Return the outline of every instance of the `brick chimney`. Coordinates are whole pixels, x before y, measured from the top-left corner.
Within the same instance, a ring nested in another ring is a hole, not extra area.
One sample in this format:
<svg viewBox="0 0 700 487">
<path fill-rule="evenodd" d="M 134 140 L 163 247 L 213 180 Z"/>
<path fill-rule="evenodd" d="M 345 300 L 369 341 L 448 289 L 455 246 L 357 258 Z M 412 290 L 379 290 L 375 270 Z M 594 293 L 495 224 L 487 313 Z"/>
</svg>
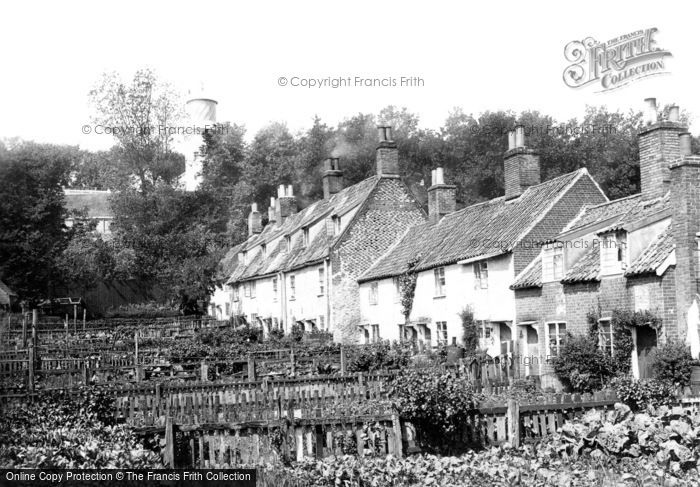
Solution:
<svg viewBox="0 0 700 487">
<path fill-rule="evenodd" d="M 275 197 L 271 197 L 270 200 L 270 205 L 268 208 L 268 223 L 270 224 L 274 224 L 276 220 L 276 202 Z"/>
<path fill-rule="evenodd" d="M 278 188 L 278 196 L 276 202 L 276 210 L 275 221 L 282 224 L 287 217 L 297 212 L 297 201 L 293 194 L 293 190 L 292 185 L 285 186 L 281 184 Z"/>
<path fill-rule="evenodd" d="M 671 107 L 667 120 L 657 121 L 657 107 L 655 98 L 647 98 L 644 115 L 645 125 L 640 131 L 638 136 L 640 167 L 641 191 L 643 199 L 651 199 L 662 196 L 670 189 L 671 179 L 668 165 L 680 157 L 679 140 L 679 134 L 687 130 L 679 120 L 679 110 L 677 106 Z"/>
<path fill-rule="evenodd" d="M 449 185 L 444 183 L 444 175 L 443 168 L 432 169 L 431 178 L 432 185 L 427 189 L 428 197 L 429 219 L 431 223 L 437 223 L 447 214 L 455 211 L 456 207 L 456 185 Z"/>
<path fill-rule="evenodd" d="M 328 199 L 333 195 L 339 192 L 343 189 L 343 173 L 340 169 L 339 164 L 339 158 L 329 158 L 324 161 L 323 188 L 324 199 Z"/>
<path fill-rule="evenodd" d="M 399 173 L 398 150 L 396 142 L 392 138 L 392 126 L 378 126 L 379 144 L 376 150 L 376 158 L 377 174 L 381 176 L 398 177 Z"/>
<path fill-rule="evenodd" d="M 251 207 L 251 211 L 248 216 L 248 233 L 249 237 L 262 232 L 262 216 L 258 209 L 257 203 L 252 203 Z"/>
<path fill-rule="evenodd" d="M 700 226 L 700 156 L 691 154 L 691 135 L 683 131 L 678 137 L 677 145 L 680 156 L 669 165 L 671 206 L 673 214 L 671 228 L 675 246 L 676 265 L 674 274 L 676 299 L 676 317 L 678 325 L 678 337 L 681 341 L 685 340 L 688 325 L 687 314 L 696 294 L 700 292 L 700 252 L 699 248 Z"/>
<path fill-rule="evenodd" d="M 505 196 L 506 200 L 510 200 L 518 197 L 530 186 L 535 185 L 540 183 L 540 161 L 538 152 L 525 146 L 524 126 L 518 125 L 515 130 L 508 133 L 508 137 L 509 147 L 504 156 Z"/>
</svg>

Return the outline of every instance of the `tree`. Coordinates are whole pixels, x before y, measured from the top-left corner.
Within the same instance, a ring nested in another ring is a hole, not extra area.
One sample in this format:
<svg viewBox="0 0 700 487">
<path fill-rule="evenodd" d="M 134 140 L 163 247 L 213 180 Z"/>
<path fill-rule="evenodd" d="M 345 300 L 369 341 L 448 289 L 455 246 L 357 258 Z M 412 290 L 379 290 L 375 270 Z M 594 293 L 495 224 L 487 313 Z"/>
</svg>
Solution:
<svg viewBox="0 0 700 487">
<path fill-rule="evenodd" d="M 5 184 L 0 185 L 0 277 L 31 305 L 36 305 L 37 301 L 48 296 L 48 289 L 60 280 L 56 265 L 56 261 L 68 243 L 72 233 L 65 225 L 66 212 L 62 187 L 67 184 L 70 169 L 78 155 L 77 147 L 60 146 L 27 142 L 22 142 L 9 149 L 0 144 L 0 178 Z"/>
<path fill-rule="evenodd" d="M 89 94 L 89 100 L 95 111 L 94 119 L 95 123 L 111 129 L 117 141 L 117 147 L 113 150 L 115 158 L 126 172 L 136 178 L 142 192 L 150 191 L 160 182 L 172 185 L 184 170 L 184 156 L 173 151 L 172 146 L 173 138 L 170 128 L 176 126 L 183 118 L 183 105 L 178 94 L 167 84 L 159 81 L 151 70 L 138 70 L 130 83 L 122 81 L 116 73 L 105 73 Z"/>
</svg>

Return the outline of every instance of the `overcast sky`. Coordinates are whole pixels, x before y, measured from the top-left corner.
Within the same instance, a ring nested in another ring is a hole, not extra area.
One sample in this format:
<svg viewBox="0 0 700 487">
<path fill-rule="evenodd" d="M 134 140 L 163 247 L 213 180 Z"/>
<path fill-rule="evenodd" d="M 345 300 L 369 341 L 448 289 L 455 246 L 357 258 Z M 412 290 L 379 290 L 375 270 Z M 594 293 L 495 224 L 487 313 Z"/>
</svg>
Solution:
<svg viewBox="0 0 700 487">
<path fill-rule="evenodd" d="M 1 8 L 0 137 L 18 136 L 39 141 L 74 144 L 89 149 L 107 148 L 113 143 L 108 136 L 83 135 L 80 128 L 91 120 L 86 94 L 102 72 L 116 70 L 128 78 L 137 68 L 153 67 L 160 77 L 185 91 L 202 83 L 218 102 L 218 119 L 246 124 L 250 135 L 272 119 L 286 121 L 292 130 L 308 127 L 314 114 L 331 124 L 358 112 L 375 112 L 389 104 L 405 106 L 421 116 L 421 126 L 438 128 L 453 106 L 475 114 L 488 109 L 538 109 L 561 120 L 582 116 L 586 104 L 605 105 L 616 110 L 641 109 L 643 97 L 656 96 L 660 103 L 675 102 L 700 118 L 697 12 L 678 3 L 640 2 L 585 1 L 572 4 L 559 2 L 535 10 L 533 1 L 451 2 L 364 1 L 332 2 L 251 1 L 157 2 L 140 0 L 112 2 L 5 2 Z M 636 30 L 657 27 L 656 45 L 674 54 L 665 60 L 669 75 L 648 78 L 611 92 L 597 94 L 593 88 L 571 89 L 561 80 L 565 66 L 564 47 L 569 41 L 592 37 L 601 42 Z M 333 76 L 391 77 L 418 76 L 424 80 L 424 87 L 313 89 L 278 85 L 280 76 L 318 78 Z"/>
</svg>

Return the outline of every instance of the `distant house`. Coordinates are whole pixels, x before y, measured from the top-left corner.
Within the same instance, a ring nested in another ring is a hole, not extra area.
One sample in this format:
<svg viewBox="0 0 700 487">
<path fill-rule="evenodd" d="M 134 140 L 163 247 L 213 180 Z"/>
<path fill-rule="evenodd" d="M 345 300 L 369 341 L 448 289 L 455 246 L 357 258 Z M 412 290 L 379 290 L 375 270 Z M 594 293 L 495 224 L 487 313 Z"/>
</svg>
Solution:
<svg viewBox="0 0 700 487">
<path fill-rule="evenodd" d="M 0 281 L 0 308 L 8 310 L 14 306 L 17 301 L 18 295 L 7 286 L 4 282 Z"/>
<path fill-rule="evenodd" d="M 111 208 L 109 199 L 113 192 L 107 190 L 64 189 L 67 210 L 86 211 L 86 220 L 95 220 L 97 223 L 96 232 L 104 236 L 109 236 L 111 233 L 111 224 L 114 219 L 114 215 Z M 65 222 L 68 227 L 71 227 L 83 219 L 78 219 L 74 217 L 69 217 Z"/>
<path fill-rule="evenodd" d="M 505 196 L 457 210 L 455 202 L 456 186 L 445 184 L 441 168 L 434 170 L 432 184 L 428 189 L 429 221 L 409 229 L 400 240 L 359 277 L 361 316 L 359 330 L 360 342 L 371 342 L 377 339 L 404 340 L 430 347 L 462 342 L 463 326 L 460 313 L 469 308 L 478 324 L 481 345 L 492 357 L 516 353 L 518 343 L 529 330 L 516 325 L 516 301 L 514 291 L 509 288 L 515 277 L 539 254 L 541 242 L 554 237 L 576 216 L 584 205 L 605 203 L 607 199 L 585 168 L 540 183 L 539 154 L 525 146 L 524 127 L 519 127 L 509 134 L 509 148 L 504 155 Z M 416 284 L 408 321 L 405 316 L 400 277 L 408 271 L 416 276 Z"/>
</svg>

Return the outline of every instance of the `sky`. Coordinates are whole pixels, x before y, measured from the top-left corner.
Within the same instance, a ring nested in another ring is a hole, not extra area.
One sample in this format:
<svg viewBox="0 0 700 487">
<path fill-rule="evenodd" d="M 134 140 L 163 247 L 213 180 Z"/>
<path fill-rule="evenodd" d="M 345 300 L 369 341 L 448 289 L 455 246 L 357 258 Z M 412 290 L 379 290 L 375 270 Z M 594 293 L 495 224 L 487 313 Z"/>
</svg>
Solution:
<svg viewBox="0 0 700 487">
<path fill-rule="evenodd" d="M 207 94 L 218 101 L 218 120 L 246 124 L 249 137 L 270 121 L 285 121 L 293 131 L 309 127 L 315 114 L 331 125 L 359 112 L 375 113 L 389 104 L 404 106 L 420 116 L 421 127 L 440 128 L 451 109 L 458 106 L 475 115 L 486 110 L 539 110 L 561 120 L 582 116 L 587 105 L 604 105 L 615 110 L 642 109 L 645 97 L 656 97 L 661 104 L 676 103 L 700 119 L 700 97 L 697 90 L 700 68 L 697 58 L 697 16 L 691 4 L 673 3 L 662 9 L 659 2 L 530 2 L 364 1 L 247 1 L 167 2 L 126 0 L 118 2 L 10 2 L 1 7 L 0 49 L 3 69 L 0 78 L 0 136 L 75 145 L 91 150 L 106 149 L 114 143 L 109 135 L 83 134 L 81 127 L 92 122 L 87 93 L 104 71 L 116 71 L 128 80 L 136 69 L 150 67 L 183 93 L 204 85 Z M 566 43 L 591 37 L 600 42 L 652 26 L 657 28 L 656 45 L 673 53 L 665 62 L 667 75 L 647 78 L 610 92 L 597 93 L 592 87 L 573 89 L 563 84 L 562 73 L 569 64 L 563 55 Z M 363 77 L 370 78 L 422 77 L 422 86 L 315 88 L 289 86 L 293 78 Z M 695 121 L 690 129 L 696 136 L 700 125 Z M 289 82 L 280 87 L 281 76 Z"/>
</svg>

